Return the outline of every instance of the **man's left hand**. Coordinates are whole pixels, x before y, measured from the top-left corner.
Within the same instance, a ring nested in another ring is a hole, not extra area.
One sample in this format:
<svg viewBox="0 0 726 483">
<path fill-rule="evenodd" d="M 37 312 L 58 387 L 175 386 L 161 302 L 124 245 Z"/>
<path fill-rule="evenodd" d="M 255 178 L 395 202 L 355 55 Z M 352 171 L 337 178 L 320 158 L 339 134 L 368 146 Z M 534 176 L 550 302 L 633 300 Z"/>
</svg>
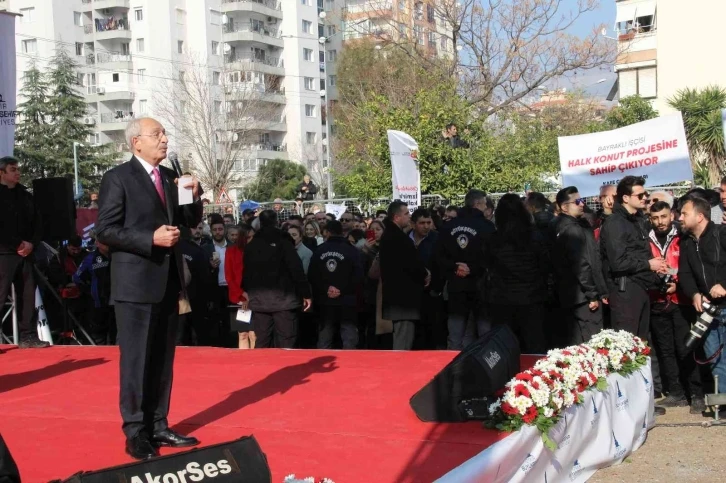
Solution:
<svg viewBox="0 0 726 483">
<path fill-rule="evenodd" d="M 720 298 L 726 296 L 726 291 L 721 284 L 715 284 L 711 289 L 709 293 L 710 294 L 712 298 Z"/>
<path fill-rule="evenodd" d="M 668 288 L 666 293 L 668 294 L 672 294 L 676 292 L 676 284 L 674 283 L 670 283 L 666 285 L 668 286 Z"/>
<path fill-rule="evenodd" d="M 199 180 L 195 177 L 190 178 L 192 179 L 187 179 L 182 187 L 187 188 L 192 187 L 192 191 L 194 199 L 199 199 Z M 178 185 L 179 181 L 179 178 L 177 178 L 173 181 Z"/>
<path fill-rule="evenodd" d="M 17 250 L 17 254 L 22 257 L 24 258 L 30 255 L 32 252 L 34 248 L 33 244 L 29 242 L 25 241 L 23 241 L 20 245 Z"/>
</svg>

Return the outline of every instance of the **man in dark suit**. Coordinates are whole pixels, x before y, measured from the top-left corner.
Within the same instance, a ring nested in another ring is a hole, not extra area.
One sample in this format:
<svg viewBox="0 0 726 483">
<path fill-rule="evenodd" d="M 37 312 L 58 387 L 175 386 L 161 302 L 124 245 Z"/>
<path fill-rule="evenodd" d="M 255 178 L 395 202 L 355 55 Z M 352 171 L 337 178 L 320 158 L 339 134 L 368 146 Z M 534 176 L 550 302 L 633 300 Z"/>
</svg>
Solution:
<svg viewBox="0 0 726 483">
<path fill-rule="evenodd" d="M 167 421 L 171 391 L 180 296 L 184 291 L 182 252 L 178 243 L 180 235 L 179 225 L 196 226 L 202 218 L 202 205 L 199 200 L 200 188 L 196 178 L 191 185 L 195 203 L 179 207 L 176 172 L 159 165 L 166 158 L 168 138 L 162 125 L 149 117 L 130 121 L 126 129 L 126 138 L 133 154 L 131 160 L 107 172 L 103 177 L 100 193 L 98 219 L 96 225 L 98 240 L 110 247 L 112 253 L 111 278 L 111 298 L 114 302 L 120 351 L 120 406 L 126 440 L 126 453 L 137 459 L 147 459 L 158 455 L 157 446 L 193 446 L 199 443 L 196 438 L 183 436 L 170 430 Z"/>
</svg>

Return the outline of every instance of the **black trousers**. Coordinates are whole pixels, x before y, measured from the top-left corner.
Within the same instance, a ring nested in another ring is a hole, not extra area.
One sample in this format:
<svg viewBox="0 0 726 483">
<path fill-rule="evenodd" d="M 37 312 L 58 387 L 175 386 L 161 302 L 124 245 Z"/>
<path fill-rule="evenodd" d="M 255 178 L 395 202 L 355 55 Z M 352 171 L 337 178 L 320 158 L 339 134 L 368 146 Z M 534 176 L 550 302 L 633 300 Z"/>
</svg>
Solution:
<svg viewBox="0 0 726 483">
<path fill-rule="evenodd" d="M 0 483 L 20 483 L 21 480 L 18 468 L 2 436 L 0 434 Z"/>
<path fill-rule="evenodd" d="M 654 306 L 651 315 L 651 332 L 653 339 L 653 344 L 659 363 L 664 389 L 674 396 L 689 396 L 702 398 L 704 394 L 699 369 L 691 353 L 686 350 L 685 340 L 689 332 L 691 323 L 696 319 L 695 309 L 689 305 L 680 305 L 670 304 L 664 307 L 660 306 Z"/>
<path fill-rule="evenodd" d="M 256 348 L 269 348 L 273 347 L 282 348 L 294 348 L 297 336 L 298 322 L 297 310 L 285 310 L 287 311 L 267 312 L 268 313 L 252 311 L 252 324 L 256 337 Z"/>
<path fill-rule="evenodd" d="M 649 340 L 650 330 L 650 300 L 648 292 L 643 288 L 635 283 L 628 280 L 624 292 L 620 292 L 617 285 L 609 284 L 609 300 L 611 324 L 613 330 L 625 330 L 645 340 Z"/>
<path fill-rule="evenodd" d="M 115 317 L 115 311 L 113 306 L 106 306 L 102 307 L 93 307 L 89 312 L 89 317 L 88 324 L 89 332 L 92 338 L 97 345 L 114 345 L 116 342 L 117 333 Z"/>
<path fill-rule="evenodd" d="M 173 366 L 178 319 L 178 288 L 174 290 L 172 281 L 161 303 L 157 304 L 145 304 L 115 301 L 115 310 L 118 329 L 118 343 L 121 355 L 120 366 L 120 406 L 123 423 L 122 428 L 127 438 L 132 438 L 143 431 L 149 433 L 168 429 L 167 419 L 169 408 L 173 376 Z"/>
<path fill-rule="evenodd" d="M 17 301 L 16 305 L 17 309 L 19 338 L 37 337 L 35 306 L 35 286 L 32 261 L 15 254 L 0 254 L 0 303 L 4 304 L 11 292 L 11 286 L 14 285 Z"/>
<path fill-rule="evenodd" d="M 358 332 L 357 320 L 358 316 L 356 307 L 340 306 L 320 306 L 321 314 L 321 318 L 319 322 L 319 329 L 317 347 L 319 349 L 332 349 L 337 330 L 339 328 L 342 345 L 343 349 L 357 349 L 359 335 Z"/>
<path fill-rule="evenodd" d="M 493 304 L 490 306 L 491 320 L 494 325 L 507 324 L 517 336 L 520 342 L 522 354 L 545 354 L 547 342 L 545 338 L 543 326 L 545 317 L 544 306 L 541 302 L 536 304 L 522 305 L 505 305 Z"/>
<path fill-rule="evenodd" d="M 447 346 L 449 350 L 461 350 L 466 346 L 473 342 L 488 329 L 488 325 L 485 320 L 481 304 L 479 300 L 479 295 L 475 292 L 453 292 L 449 293 L 448 308 L 448 342 Z M 472 337 L 467 330 L 467 324 L 473 323 L 476 330 Z"/>
<path fill-rule="evenodd" d="M 563 309 L 565 316 L 569 338 L 568 344 L 573 345 L 578 345 L 588 341 L 596 334 L 603 329 L 602 303 L 601 301 L 596 311 L 589 310 L 589 302 Z"/>
</svg>

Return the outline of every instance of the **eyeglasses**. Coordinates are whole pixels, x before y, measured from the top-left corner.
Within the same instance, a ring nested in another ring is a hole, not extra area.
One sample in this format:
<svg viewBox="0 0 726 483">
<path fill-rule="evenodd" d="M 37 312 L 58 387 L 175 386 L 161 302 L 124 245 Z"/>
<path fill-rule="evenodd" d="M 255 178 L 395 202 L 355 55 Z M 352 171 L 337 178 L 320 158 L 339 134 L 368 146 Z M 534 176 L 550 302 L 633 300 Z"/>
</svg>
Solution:
<svg viewBox="0 0 726 483">
<path fill-rule="evenodd" d="M 586 199 L 584 198 L 578 198 L 572 201 L 569 201 L 562 204 L 568 204 L 573 203 L 579 206 L 580 205 L 585 205 L 586 203 Z"/>
<path fill-rule="evenodd" d="M 154 137 L 158 139 L 160 139 L 166 135 L 166 133 L 165 131 L 161 131 L 159 132 L 148 134 L 140 134 L 136 136 L 139 137 L 144 136 L 149 137 Z"/>
<path fill-rule="evenodd" d="M 650 195 L 646 192 L 644 192 L 637 195 L 630 195 L 632 196 L 636 196 L 639 200 L 643 200 L 646 197 Z"/>
<path fill-rule="evenodd" d="M 354 220 L 351 218 L 341 218 L 340 221 L 343 222 L 351 222 Z"/>
</svg>

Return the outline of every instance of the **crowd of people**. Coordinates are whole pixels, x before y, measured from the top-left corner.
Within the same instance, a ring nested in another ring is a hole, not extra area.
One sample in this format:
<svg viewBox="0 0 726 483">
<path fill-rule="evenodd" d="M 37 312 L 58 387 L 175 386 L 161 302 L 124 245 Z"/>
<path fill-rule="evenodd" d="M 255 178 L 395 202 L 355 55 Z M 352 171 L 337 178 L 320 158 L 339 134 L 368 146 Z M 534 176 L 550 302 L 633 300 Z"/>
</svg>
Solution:
<svg viewBox="0 0 726 483">
<path fill-rule="evenodd" d="M 653 347 L 653 382 L 661 407 L 688 406 L 695 414 L 705 410 L 703 395 L 712 375 L 719 375 L 720 392 L 726 391 L 726 362 L 721 354 L 726 333 L 720 321 L 713 325 L 694 355 L 685 348 L 685 339 L 705 300 L 720 307 L 726 300 L 726 253 L 721 254 L 725 236 L 720 229 L 726 203 L 726 178 L 720 190 L 694 189 L 678 200 L 666 192 L 646 192 L 644 179 L 627 176 L 617 185 L 602 187 L 599 212 L 589 209 L 575 186 L 563 188 L 552 202 L 540 193 L 506 194 L 496 203 L 481 190 L 469 190 L 461 207 L 414 208 L 397 200 L 370 217 L 350 210 L 338 217 L 320 210 L 302 215 L 285 213 L 280 202 L 271 210 L 245 210 L 240 216 L 213 214 L 180 234 L 189 312 L 182 317 L 177 336 L 177 344 L 242 348 L 443 349 L 460 350 L 496 324 L 507 324 L 519 338 L 523 353 L 544 353 L 549 349 L 584 342 L 604 327 L 626 330 L 648 341 Z M 42 268 L 49 281 L 97 344 L 115 343 L 115 326 L 110 293 L 110 252 L 100 241 L 87 250 L 75 236 Z M 726 319 L 726 308 L 719 311 L 719 319 Z"/>
</svg>

